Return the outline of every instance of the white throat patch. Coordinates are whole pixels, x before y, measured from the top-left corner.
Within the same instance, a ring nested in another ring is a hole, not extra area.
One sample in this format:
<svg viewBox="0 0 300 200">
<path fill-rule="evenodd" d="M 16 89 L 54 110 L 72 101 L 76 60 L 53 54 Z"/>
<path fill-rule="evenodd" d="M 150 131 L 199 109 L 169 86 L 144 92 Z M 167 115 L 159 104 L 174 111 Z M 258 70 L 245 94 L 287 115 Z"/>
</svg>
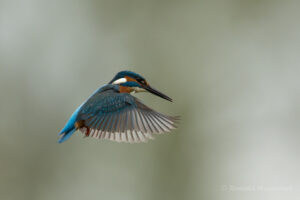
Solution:
<svg viewBox="0 0 300 200">
<path fill-rule="evenodd" d="M 146 92 L 146 90 L 142 88 L 137 87 L 133 87 L 133 89 L 132 93 Z"/>
</svg>

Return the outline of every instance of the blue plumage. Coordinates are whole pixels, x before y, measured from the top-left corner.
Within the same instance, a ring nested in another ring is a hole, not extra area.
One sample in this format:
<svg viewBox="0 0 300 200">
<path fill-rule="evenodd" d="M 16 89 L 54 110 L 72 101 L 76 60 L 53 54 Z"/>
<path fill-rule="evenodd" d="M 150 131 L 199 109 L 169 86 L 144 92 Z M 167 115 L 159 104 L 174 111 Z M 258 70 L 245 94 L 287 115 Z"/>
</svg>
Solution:
<svg viewBox="0 0 300 200">
<path fill-rule="evenodd" d="M 131 82 L 133 81 L 129 82 L 128 82 L 120 84 L 121 86 L 128 87 L 137 87 L 142 88 L 142 86 L 136 82 Z"/>
<path fill-rule="evenodd" d="M 59 140 L 58 142 L 61 143 L 65 141 L 70 138 L 72 134 L 76 131 L 75 124 L 77 120 L 77 118 L 79 111 L 83 104 L 81 104 L 73 113 L 70 118 L 67 122 L 63 129 L 62 129 L 58 135 L 62 135 Z"/>
<path fill-rule="evenodd" d="M 82 132 L 87 136 L 91 136 L 97 138 L 102 138 L 115 141 L 130 142 L 134 142 L 147 141 L 147 139 L 153 139 L 152 134 L 167 132 L 175 128 L 177 118 L 164 115 L 155 111 L 143 104 L 136 98 L 128 93 L 131 91 L 142 91 L 135 88 L 142 88 L 156 95 L 171 101 L 171 99 L 165 95 L 150 87 L 143 77 L 133 72 L 123 71 L 118 73 L 110 83 L 98 89 L 83 103 L 77 108 L 59 134 L 60 138 L 58 142 L 61 143 L 69 139 L 75 131 L 79 129 Z M 113 82 L 121 78 L 127 80 L 126 76 L 129 77 L 127 82 L 123 80 L 118 84 Z"/>
</svg>

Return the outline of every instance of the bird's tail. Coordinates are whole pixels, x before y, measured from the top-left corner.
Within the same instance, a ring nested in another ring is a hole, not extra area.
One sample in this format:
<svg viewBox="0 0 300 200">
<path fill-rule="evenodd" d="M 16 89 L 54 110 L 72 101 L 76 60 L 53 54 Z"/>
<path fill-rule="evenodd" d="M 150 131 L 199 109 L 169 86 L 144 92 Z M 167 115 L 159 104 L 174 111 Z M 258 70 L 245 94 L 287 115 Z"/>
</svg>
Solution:
<svg viewBox="0 0 300 200">
<path fill-rule="evenodd" d="M 69 120 L 67 122 L 65 126 L 60 132 L 58 135 L 60 136 L 60 137 L 58 141 L 58 143 L 61 143 L 69 139 L 72 135 L 77 129 L 76 130 L 75 124 L 77 120 L 77 116 L 80 109 L 83 104 L 79 106 L 74 112 L 71 116 Z"/>
<path fill-rule="evenodd" d="M 58 143 L 61 143 L 69 139 L 76 130 L 75 126 L 73 129 L 68 130 L 70 131 L 67 131 L 59 134 L 61 135 L 58 141 Z"/>
</svg>

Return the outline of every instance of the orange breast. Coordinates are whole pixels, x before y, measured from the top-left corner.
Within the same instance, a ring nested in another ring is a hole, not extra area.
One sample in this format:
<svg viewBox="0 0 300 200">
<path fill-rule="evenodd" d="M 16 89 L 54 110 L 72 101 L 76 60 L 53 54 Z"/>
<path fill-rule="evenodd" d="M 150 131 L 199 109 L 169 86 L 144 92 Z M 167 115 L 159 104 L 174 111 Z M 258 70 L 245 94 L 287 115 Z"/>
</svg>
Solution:
<svg viewBox="0 0 300 200">
<path fill-rule="evenodd" d="M 133 89 L 129 87 L 121 86 L 120 84 L 120 93 L 129 93 L 133 91 Z"/>
</svg>

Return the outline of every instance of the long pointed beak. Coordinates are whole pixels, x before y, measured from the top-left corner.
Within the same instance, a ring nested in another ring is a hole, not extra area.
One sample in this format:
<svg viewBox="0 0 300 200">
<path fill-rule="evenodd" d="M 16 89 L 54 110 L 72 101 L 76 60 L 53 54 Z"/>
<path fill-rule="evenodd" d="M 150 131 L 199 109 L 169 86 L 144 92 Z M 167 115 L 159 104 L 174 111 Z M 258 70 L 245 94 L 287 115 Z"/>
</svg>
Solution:
<svg viewBox="0 0 300 200">
<path fill-rule="evenodd" d="M 153 94 L 169 101 L 172 102 L 172 99 L 166 95 L 162 93 L 148 85 L 144 85 L 143 88 L 149 92 Z"/>
</svg>

